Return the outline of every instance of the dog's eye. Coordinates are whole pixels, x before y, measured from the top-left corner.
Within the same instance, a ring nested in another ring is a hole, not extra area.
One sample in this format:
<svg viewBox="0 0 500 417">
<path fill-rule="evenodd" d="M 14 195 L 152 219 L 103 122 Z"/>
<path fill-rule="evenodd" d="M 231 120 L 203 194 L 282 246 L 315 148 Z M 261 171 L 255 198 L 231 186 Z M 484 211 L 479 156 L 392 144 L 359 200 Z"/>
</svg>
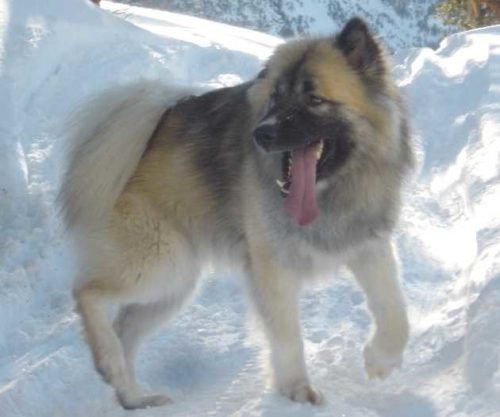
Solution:
<svg viewBox="0 0 500 417">
<path fill-rule="evenodd" d="M 323 104 L 325 101 L 325 99 L 313 94 L 309 94 L 308 99 L 309 105 L 313 106 L 317 106 Z"/>
</svg>

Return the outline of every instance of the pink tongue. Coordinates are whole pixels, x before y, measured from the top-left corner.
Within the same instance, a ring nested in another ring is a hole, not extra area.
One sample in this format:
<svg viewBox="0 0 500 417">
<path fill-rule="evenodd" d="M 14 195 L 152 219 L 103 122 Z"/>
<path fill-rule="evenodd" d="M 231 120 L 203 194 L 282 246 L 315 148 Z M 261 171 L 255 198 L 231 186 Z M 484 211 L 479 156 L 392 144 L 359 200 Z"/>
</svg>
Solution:
<svg viewBox="0 0 500 417">
<path fill-rule="evenodd" d="M 316 157 L 314 147 L 310 146 L 309 148 L 293 151 L 292 156 L 291 184 L 287 198 L 285 200 L 285 208 L 292 219 L 299 225 L 303 226 L 314 222 L 318 215 L 317 205 L 315 192 L 316 176 Z"/>
</svg>

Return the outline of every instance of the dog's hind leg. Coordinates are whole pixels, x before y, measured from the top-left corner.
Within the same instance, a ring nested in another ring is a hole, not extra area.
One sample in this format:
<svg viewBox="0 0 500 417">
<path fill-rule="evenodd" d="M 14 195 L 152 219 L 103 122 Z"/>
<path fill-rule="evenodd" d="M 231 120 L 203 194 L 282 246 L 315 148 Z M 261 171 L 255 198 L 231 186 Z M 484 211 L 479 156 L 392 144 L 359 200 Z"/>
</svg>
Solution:
<svg viewBox="0 0 500 417">
<path fill-rule="evenodd" d="M 409 328 L 405 303 L 399 287 L 398 276 L 398 268 L 395 251 L 392 247 L 389 240 L 382 239 L 360 250 L 348 264 L 366 295 L 368 306 L 375 320 L 375 331 L 364 351 L 366 374 L 371 378 L 386 378 L 394 368 L 401 364 L 403 352 L 409 338 Z"/>
<path fill-rule="evenodd" d="M 118 398 L 125 408 L 139 408 L 162 405 L 167 402 L 168 398 L 160 395 L 146 396 L 141 396 L 136 388 L 135 383 L 126 362 L 120 341 L 112 329 L 108 319 L 106 310 L 114 297 L 109 297 L 107 291 L 91 286 L 87 286 L 74 294 L 77 301 L 77 309 L 82 319 L 86 338 L 92 352 L 96 369 L 107 383 L 114 387 Z"/>
<path fill-rule="evenodd" d="M 114 329 L 121 341 L 128 368 L 134 379 L 134 358 L 141 342 L 149 335 L 175 315 L 185 302 L 194 289 L 194 285 L 190 285 L 185 287 L 183 292 L 173 297 L 166 298 L 149 304 L 130 304 L 122 307 L 113 325 Z"/>
<path fill-rule="evenodd" d="M 174 220 L 157 214 L 155 209 L 142 199 L 133 196 L 123 197 L 114 212 L 107 228 L 101 228 L 87 240 L 83 239 L 82 244 L 86 246 L 84 261 L 92 272 L 92 277 L 75 291 L 77 307 L 82 319 L 87 340 L 92 352 L 96 368 L 107 382 L 114 388 L 118 399 L 124 408 L 131 409 L 162 405 L 169 399 L 162 395 L 143 396 L 136 387 L 133 370 L 127 361 L 132 360 L 133 354 L 141 338 L 175 312 L 192 291 L 199 275 L 199 265 L 192 243 Z M 114 305 L 125 306 L 116 322 L 114 330 L 107 314 L 107 308 Z"/>
</svg>

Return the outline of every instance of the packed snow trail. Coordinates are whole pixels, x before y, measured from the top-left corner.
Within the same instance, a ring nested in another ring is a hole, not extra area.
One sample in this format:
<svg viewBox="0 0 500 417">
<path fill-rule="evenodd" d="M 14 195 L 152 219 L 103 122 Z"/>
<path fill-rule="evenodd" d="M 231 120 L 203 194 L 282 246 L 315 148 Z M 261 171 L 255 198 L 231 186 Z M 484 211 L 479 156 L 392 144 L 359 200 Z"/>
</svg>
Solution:
<svg viewBox="0 0 500 417">
<path fill-rule="evenodd" d="M 323 407 L 295 404 L 275 394 L 269 385 L 266 353 L 251 330 L 241 283 L 236 279 L 208 276 L 192 306 L 143 347 L 137 360 L 138 376 L 146 391 L 166 391 L 175 401 L 163 408 L 126 412 L 117 405 L 110 388 L 100 381 L 80 334 L 80 323 L 74 312 L 70 292 L 74 270 L 70 248 L 62 236 L 54 199 L 60 182 L 67 124 L 86 100 L 103 89 L 122 86 L 144 77 L 163 85 L 195 85 L 205 89 L 229 85 L 252 78 L 280 40 L 267 35 L 174 14 L 167 15 L 103 2 L 103 10 L 81 1 L 51 0 L 40 2 L 18 0 L 0 3 L 0 92 L 2 96 L 0 130 L 0 417 L 115 417 L 119 416 L 306 417 L 497 417 L 500 413 L 500 171 L 500 26 L 448 37 L 437 51 L 419 49 L 394 56 L 394 73 L 407 96 L 420 160 L 418 176 L 408 186 L 408 197 L 397 239 L 401 254 L 404 290 L 408 301 L 413 332 L 402 369 L 383 382 L 366 381 L 361 353 L 371 324 L 362 294 L 345 271 L 333 275 L 332 280 L 305 293 L 301 302 L 307 358 L 311 376 L 327 399 Z M 127 19 L 156 33 L 131 25 Z"/>
</svg>

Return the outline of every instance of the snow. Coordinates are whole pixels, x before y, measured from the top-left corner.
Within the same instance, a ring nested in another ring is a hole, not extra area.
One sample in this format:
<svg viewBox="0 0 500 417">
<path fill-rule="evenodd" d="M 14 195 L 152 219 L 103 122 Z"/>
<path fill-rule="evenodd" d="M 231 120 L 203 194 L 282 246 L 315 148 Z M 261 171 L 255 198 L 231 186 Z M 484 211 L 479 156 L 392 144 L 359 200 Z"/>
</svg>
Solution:
<svg viewBox="0 0 500 417">
<path fill-rule="evenodd" d="M 201 2 L 196 0 L 120 0 L 124 3 L 149 6 L 181 13 L 194 14 L 200 17 L 236 25 L 248 27 L 268 33 L 287 37 L 293 34 L 307 34 L 328 33 L 341 27 L 349 17 L 356 16 L 362 17 L 371 24 L 377 34 L 383 38 L 393 49 L 398 50 L 412 46 L 436 46 L 438 42 L 451 28 L 446 26 L 435 16 L 434 9 L 439 0 L 367 0 L 354 2 L 350 0 L 239 0 L 235 1 L 219 0 L 205 0 Z"/>
<path fill-rule="evenodd" d="M 0 231 L 0 416 L 7 417 L 227 416 L 444 417 L 492 417 L 500 415 L 500 129 L 500 26 L 450 36 L 437 50 L 417 49 L 394 56 L 394 72 L 408 99 L 420 161 L 418 174 L 408 186 L 407 200 L 397 237 L 403 272 L 403 287 L 409 304 L 412 333 L 403 368 L 382 383 L 365 380 L 361 351 L 371 325 L 362 294 L 345 272 L 303 295 L 302 306 L 306 352 L 311 376 L 327 399 L 322 407 L 295 404 L 276 395 L 270 387 L 265 348 L 261 347 L 248 316 L 241 283 L 228 277 L 208 276 L 192 306 L 144 346 L 138 358 L 138 377 L 145 390 L 167 390 L 175 402 L 162 408 L 127 412 L 118 406 L 109 387 L 102 383 L 91 364 L 90 354 L 80 335 L 80 323 L 73 311 L 70 289 L 74 272 L 71 252 L 61 230 L 54 200 L 60 181 L 64 151 L 65 129 L 86 100 L 104 88 L 117 87 L 141 78 L 208 88 L 234 84 L 254 76 L 280 40 L 263 34 L 165 12 L 160 13 L 103 2 L 104 11 L 82 1 L 48 0 L 39 3 L 31 0 L 0 1 Z M 125 21 L 123 17 L 150 31 L 146 31 Z"/>
</svg>

